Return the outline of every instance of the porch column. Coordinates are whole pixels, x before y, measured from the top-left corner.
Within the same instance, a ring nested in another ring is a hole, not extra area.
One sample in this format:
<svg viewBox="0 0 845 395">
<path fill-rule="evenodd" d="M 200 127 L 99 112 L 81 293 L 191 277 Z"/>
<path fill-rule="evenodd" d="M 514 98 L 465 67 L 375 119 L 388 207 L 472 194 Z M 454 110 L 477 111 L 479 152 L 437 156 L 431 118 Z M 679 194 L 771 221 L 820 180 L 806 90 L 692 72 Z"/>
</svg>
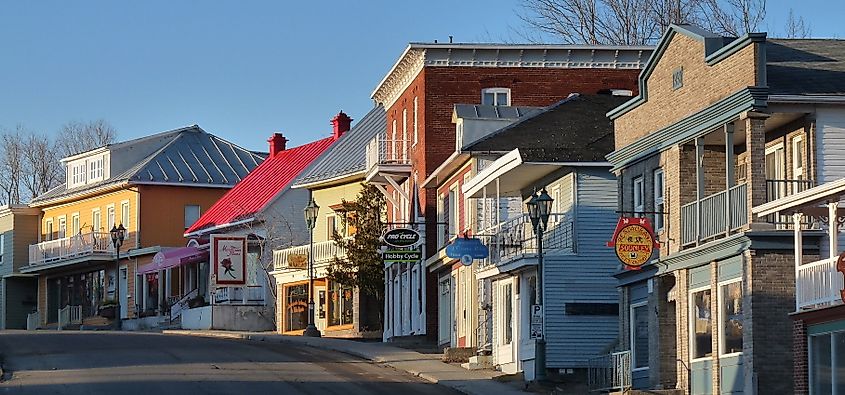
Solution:
<svg viewBox="0 0 845 395">
<path fill-rule="evenodd" d="M 837 258 L 838 254 L 838 232 L 839 234 L 837 213 L 838 207 L 838 202 L 828 202 L 829 218 L 829 254 L 831 259 Z"/>
<path fill-rule="evenodd" d="M 733 123 L 728 123 L 724 125 L 725 139 L 725 154 L 726 178 L 725 182 L 727 195 L 725 210 L 726 228 L 726 234 L 730 234 L 732 227 L 732 210 L 733 202 L 731 190 L 735 183 L 734 144 L 733 146 L 734 131 L 734 127 Z"/>
<path fill-rule="evenodd" d="M 704 163 L 703 159 L 704 151 L 704 145 L 703 136 L 695 139 L 695 154 L 696 159 L 695 163 L 696 167 L 696 241 L 700 243 L 702 231 L 702 221 L 703 215 L 701 207 L 701 201 L 704 196 L 704 172 L 703 167 Z"/>
<path fill-rule="evenodd" d="M 384 298 L 384 311 L 382 319 L 383 319 L 383 341 L 387 341 L 387 334 L 391 327 L 389 317 L 389 308 L 390 306 L 389 301 L 391 294 L 391 288 L 390 286 L 391 282 L 389 276 L 389 269 L 385 267 L 384 272 L 385 285 Z"/>
<path fill-rule="evenodd" d="M 803 261 L 803 244 L 801 223 L 802 215 L 799 211 L 792 215 L 793 219 L 794 235 L 794 245 L 795 253 L 794 251 L 795 263 L 795 279 L 796 311 L 799 311 L 799 296 L 802 292 L 801 287 L 801 283 L 798 279 L 799 268 Z"/>
<path fill-rule="evenodd" d="M 498 177 L 496 180 L 496 211 L 495 216 L 497 229 L 498 229 L 498 225 L 501 223 L 500 218 L 501 205 L 500 186 L 500 180 Z"/>
<path fill-rule="evenodd" d="M 747 202 L 748 224 L 754 223 L 765 224 L 765 218 L 761 218 L 752 215 L 752 208 L 760 205 L 766 202 L 765 159 L 765 121 L 770 115 L 754 111 L 750 111 L 747 116 L 742 120 L 745 132 L 746 140 L 746 150 L 748 154 L 746 161 Z"/>
<path fill-rule="evenodd" d="M 162 315 L 163 311 L 160 309 L 163 299 L 165 283 L 166 279 L 165 278 L 165 271 L 159 269 L 158 274 L 157 304 L 154 308 L 158 313 L 158 315 Z"/>
</svg>

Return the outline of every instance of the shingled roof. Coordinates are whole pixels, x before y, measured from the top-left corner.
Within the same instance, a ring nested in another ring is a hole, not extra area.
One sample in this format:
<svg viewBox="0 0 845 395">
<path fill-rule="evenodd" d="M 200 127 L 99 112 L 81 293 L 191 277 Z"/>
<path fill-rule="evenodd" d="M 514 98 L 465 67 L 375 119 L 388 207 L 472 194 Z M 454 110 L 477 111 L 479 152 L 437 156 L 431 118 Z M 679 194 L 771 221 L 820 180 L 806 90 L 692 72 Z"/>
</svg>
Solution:
<svg viewBox="0 0 845 395">
<path fill-rule="evenodd" d="M 631 98 L 607 94 L 589 95 L 572 94 L 567 98 L 536 113 L 527 116 L 514 123 L 486 136 L 463 148 L 464 151 L 477 152 L 503 152 L 518 149 L 525 161 L 540 162 L 605 162 L 605 155 L 614 150 L 613 123 L 605 114 L 610 110 L 620 105 Z"/>
<path fill-rule="evenodd" d="M 770 95 L 845 95 L 845 40 L 823 39 L 767 39 L 766 46 L 767 79 Z"/>
<path fill-rule="evenodd" d="M 344 179 L 366 171 L 366 146 L 377 134 L 382 133 L 386 130 L 386 112 L 382 106 L 376 106 L 371 110 L 347 132 L 340 136 L 335 143 L 328 149 L 326 153 L 300 175 L 293 183 L 293 187 L 302 187 Z"/>
<path fill-rule="evenodd" d="M 208 187 L 232 187 L 260 164 L 267 154 L 253 152 L 206 132 L 197 125 L 193 125 L 131 140 L 107 145 L 92 151 L 109 150 L 110 177 L 102 181 L 68 189 L 65 183 L 33 199 L 30 205 L 41 205 L 63 200 L 79 194 L 123 184 L 148 184 Z"/>
</svg>

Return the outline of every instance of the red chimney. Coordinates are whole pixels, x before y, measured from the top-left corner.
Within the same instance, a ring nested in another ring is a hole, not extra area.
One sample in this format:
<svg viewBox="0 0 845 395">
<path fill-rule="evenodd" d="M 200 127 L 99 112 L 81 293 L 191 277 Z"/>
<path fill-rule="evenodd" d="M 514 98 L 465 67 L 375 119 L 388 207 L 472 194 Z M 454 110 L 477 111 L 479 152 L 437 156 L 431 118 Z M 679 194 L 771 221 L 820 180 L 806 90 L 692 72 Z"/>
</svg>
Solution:
<svg viewBox="0 0 845 395">
<path fill-rule="evenodd" d="M 271 158 L 280 152 L 286 150 L 286 143 L 288 140 L 280 133 L 274 133 L 272 137 L 268 139 L 269 147 L 269 157 Z"/>
<path fill-rule="evenodd" d="M 334 140 L 338 138 L 350 129 L 350 127 L 352 120 L 341 110 L 331 121 L 333 128 L 333 134 Z"/>
</svg>

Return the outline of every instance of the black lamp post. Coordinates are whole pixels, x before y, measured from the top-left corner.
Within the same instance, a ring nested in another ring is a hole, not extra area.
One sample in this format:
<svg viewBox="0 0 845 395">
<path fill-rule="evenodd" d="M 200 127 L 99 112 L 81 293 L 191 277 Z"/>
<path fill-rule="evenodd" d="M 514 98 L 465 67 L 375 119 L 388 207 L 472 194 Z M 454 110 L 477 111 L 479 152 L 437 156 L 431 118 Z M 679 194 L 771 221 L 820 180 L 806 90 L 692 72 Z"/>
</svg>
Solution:
<svg viewBox="0 0 845 395">
<path fill-rule="evenodd" d="M 114 300 L 116 308 L 115 317 L 115 325 L 116 329 L 121 329 L 121 312 L 119 283 L 120 271 L 119 259 L 120 249 L 125 239 L 126 228 L 121 224 L 118 226 L 113 226 L 110 232 L 111 239 L 116 252 L 116 265 L 114 287 L 115 287 L 114 294 Z"/>
<path fill-rule="evenodd" d="M 544 188 L 540 193 L 533 196 L 527 204 L 528 212 L 537 241 L 537 258 L 538 260 L 536 297 L 537 303 L 541 308 L 543 315 L 543 326 L 545 326 L 545 312 L 543 308 L 543 291 L 544 287 L 543 278 L 543 233 L 547 229 L 550 212 L 553 200 Z M 543 329 L 542 335 L 536 339 L 535 348 L 535 381 L 544 380 L 546 377 L 546 346 L 544 338 L 545 334 Z"/>
<path fill-rule="evenodd" d="M 305 220 L 308 227 L 310 236 L 309 243 L 309 251 L 308 269 L 309 281 L 308 324 L 303 333 L 304 336 L 315 337 L 320 337 L 321 335 L 315 324 L 315 308 L 313 294 L 314 296 L 314 254 L 313 233 L 320 207 L 316 203 L 312 197 L 309 205 L 305 207 L 304 212 Z"/>
</svg>

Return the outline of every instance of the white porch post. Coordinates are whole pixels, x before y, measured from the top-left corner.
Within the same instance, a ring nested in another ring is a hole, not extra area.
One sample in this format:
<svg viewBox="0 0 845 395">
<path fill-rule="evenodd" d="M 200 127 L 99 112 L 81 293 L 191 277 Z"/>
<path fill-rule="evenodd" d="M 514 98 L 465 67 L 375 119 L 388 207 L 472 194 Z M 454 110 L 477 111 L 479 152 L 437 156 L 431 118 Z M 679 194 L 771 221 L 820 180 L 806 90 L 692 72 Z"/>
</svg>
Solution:
<svg viewBox="0 0 845 395">
<path fill-rule="evenodd" d="M 838 206 L 838 202 L 828 202 L 829 218 L 829 250 L 830 258 L 832 259 L 838 257 L 838 219 L 837 214 Z"/>
<path fill-rule="evenodd" d="M 704 182 L 705 184 L 703 166 L 704 144 L 703 136 L 695 139 L 695 153 L 696 161 L 695 159 L 696 171 L 696 242 L 700 244 L 702 231 L 702 220 L 704 215 L 702 212 L 701 201 L 704 196 Z"/>
<path fill-rule="evenodd" d="M 733 143 L 734 133 L 734 127 L 733 123 L 728 123 L 724 125 L 726 145 L 725 144 L 726 158 L 726 190 L 727 196 L 725 208 L 726 228 L 726 235 L 729 235 L 732 228 L 732 218 L 731 214 L 732 210 L 732 201 L 730 192 L 735 183 L 734 154 L 734 147 Z"/>
<path fill-rule="evenodd" d="M 500 184 L 500 180 L 498 177 L 496 180 L 496 215 L 495 213 L 496 224 L 497 228 L 500 223 L 501 223 L 500 218 L 501 207 Z"/>
<path fill-rule="evenodd" d="M 390 284 L 392 283 L 389 277 L 389 272 L 388 268 L 384 268 L 384 277 L 385 285 L 384 294 L 383 325 L 383 341 L 387 340 L 390 329 L 391 329 L 389 316 L 390 312 L 389 308 L 390 304 L 389 302 L 391 295 L 391 289 Z"/>
<path fill-rule="evenodd" d="M 799 295 L 801 295 L 801 283 L 798 279 L 799 269 L 803 261 L 803 244 L 801 223 L 802 215 L 799 211 L 793 214 L 794 238 L 794 246 L 795 250 L 794 254 L 795 260 L 795 280 L 796 288 L 795 292 L 796 298 L 796 311 L 799 311 Z"/>
</svg>

